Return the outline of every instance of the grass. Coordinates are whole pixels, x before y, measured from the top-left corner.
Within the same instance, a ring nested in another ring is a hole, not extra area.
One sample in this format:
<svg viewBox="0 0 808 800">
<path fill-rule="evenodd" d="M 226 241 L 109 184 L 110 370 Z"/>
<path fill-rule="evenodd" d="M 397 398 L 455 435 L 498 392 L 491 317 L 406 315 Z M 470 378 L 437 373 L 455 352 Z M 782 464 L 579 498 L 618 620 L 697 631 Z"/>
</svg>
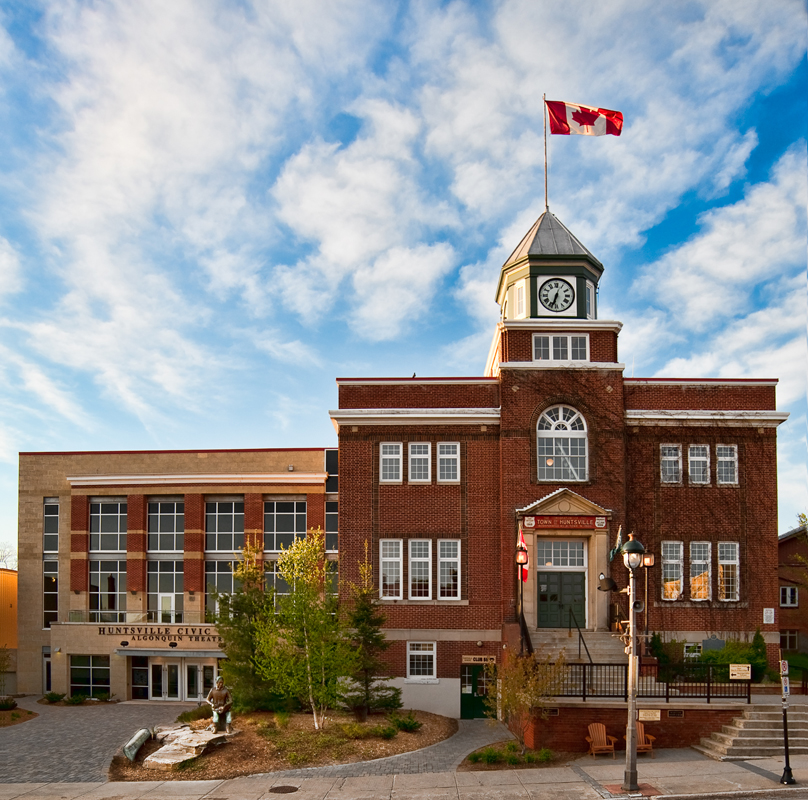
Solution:
<svg viewBox="0 0 808 800">
<path fill-rule="evenodd" d="M 557 754 L 546 747 L 536 751 L 527 749 L 523 755 L 518 742 L 512 740 L 507 742 L 491 745 L 471 753 L 466 759 L 468 763 L 473 765 L 484 764 L 490 766 L 502 764 L 512 767 L 540 764 L 549 764 L 556 760 Z"/>
<path fill-rule="evenodd" d="M 207 704 L 203 704 L 194 709 L 189 710 L 182 713 L 177 717 L 176 722 L 183 723 L 189 723 L 201 719 L 212 718 L 213 712 L 212 707 Z"/>
</svg>

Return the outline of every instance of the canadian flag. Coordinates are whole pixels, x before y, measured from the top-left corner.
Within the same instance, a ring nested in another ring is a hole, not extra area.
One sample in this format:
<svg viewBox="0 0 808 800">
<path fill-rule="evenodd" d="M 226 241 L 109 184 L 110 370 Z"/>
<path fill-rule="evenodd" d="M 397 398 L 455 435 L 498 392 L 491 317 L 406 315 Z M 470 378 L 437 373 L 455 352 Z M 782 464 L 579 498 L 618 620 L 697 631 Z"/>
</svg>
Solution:
<svg viewBox="0 0 808 800">
<path fill-rule="evenodd" d="M 565 135 L 576 134 L 598 136 L 609 134 L 617 136 L 621 134 L 623 123 L 623 117 L 622 112 L 557 101 L 545 101 L 550 121 L 550 133 Z"/>
<path fill-rule="evenodd" d="M 527 582 L 528 578 L 528 568 L 525 566 L 520 566 L 520 578 L 522 582 Z M 520 546 L 527 550 L 526 543 L 524 539 L 523 534 L 520 527 L 519 534 L 519 542 Z"/>
</svg>

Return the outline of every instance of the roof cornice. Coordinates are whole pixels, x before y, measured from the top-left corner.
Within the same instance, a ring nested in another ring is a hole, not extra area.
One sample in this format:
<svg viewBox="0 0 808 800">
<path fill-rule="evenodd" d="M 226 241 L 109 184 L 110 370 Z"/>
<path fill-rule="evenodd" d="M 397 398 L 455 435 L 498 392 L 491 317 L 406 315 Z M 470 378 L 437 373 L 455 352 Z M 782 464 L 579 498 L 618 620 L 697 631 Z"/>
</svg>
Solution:
<svg viewBox="0 0 808 800">
<path fill-rule="evenodd" d="M 328 476 L 326 472 L 292 472 L 277 473 L 213 473 L 195 474 L 191 473 L 165 474 L 107 474 L 68 476 L 66 479 L 73 488 L 108 486 L 225 485 L 238 485 L 242 484 L 257 485 L 261 484 L 272 485 L 317 485 L 324 484 Z"/>
<path fill-rule="evenodd" d="M 776 427 L 789 417 L 789 413 L 770 410 L 726 410 L 653 409 L 649 410 L 626 410 L 625 419 L 628 425 L 657 426 L 699 426 L 752 427 Z"/>
<path fill-rule="evenodd" d="M 336 378 L 337 386 L 376 385 L 419 385 L 423 384 L 434 385 L 467 385 L 471 384 L 490 385 L 496 385 L 498 381 L 494 378 L 484 377 L 447 377 L 419 378 Z"/>
<path fill-rule="evenodd" d="M 600 370 L 621 371 L 625 369 L 625 364 L 617 362 L 577 362 L 571 361 L 561 362 L 539 361 L 531 361 L 527 362 L 502 362 L 498 365 L 500 370 L 509 369 L 538 370 L 575 371 Z"/>
<path fill-rule="evenodd" d="M 566 330 L 575 331 L 592 331 L 590 330 L 620 332 L 623 326 L 622 322 L 614 320 L 583 319 L 573 318 L 542 318 L 535 317 L 517 320 L 505 320 L 500 323 L 505 329 L 521 329 L 550 330 L 556 333 Z"/>
<path fill-rule="evenodd" d="M 664 386 L 718 386 L 722 385 L 733 386 L 777 386 L 778 379 L 768 379 L 743 378 L 737 379 L 715 378 L 632 378 L 624 378 L 625 384 Z"/>
<path fill-rule="evenodd" d="M 344 409 L 329 411 L 333 424 L 339 433 L 339 426 L 399 426 L 424 425 L 498 425 L 500 421 L 500 408 L 391 408 L 389 409 Z"/>
</svg>

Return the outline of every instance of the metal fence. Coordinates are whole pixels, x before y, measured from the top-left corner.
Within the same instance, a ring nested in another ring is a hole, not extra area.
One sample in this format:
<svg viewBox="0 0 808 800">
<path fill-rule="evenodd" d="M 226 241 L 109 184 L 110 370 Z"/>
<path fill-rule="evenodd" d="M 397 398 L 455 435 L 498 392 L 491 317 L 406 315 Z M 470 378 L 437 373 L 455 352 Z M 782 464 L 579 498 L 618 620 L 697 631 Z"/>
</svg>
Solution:
<svg viewBox="0 0 808 800">
<path fill-rule="evenodd" d="M 636 697 L 662 699 L 669 703 L 672 699 L 698 699 L 705 698 L 708 703 L 713 699 L 746 699 L 746 703 L 751 703 L 751 680 L 730 680 L 728 665 L 692 663 L 675 664 L 643 666 L 638 681 Z M 589 698 L 619 698 L 628 701 L 628 664 L 573 663 L 567 665 L 567 673 L 561 690 L 556 696 L 581 698 L 585 701 Z"/>
</svg>

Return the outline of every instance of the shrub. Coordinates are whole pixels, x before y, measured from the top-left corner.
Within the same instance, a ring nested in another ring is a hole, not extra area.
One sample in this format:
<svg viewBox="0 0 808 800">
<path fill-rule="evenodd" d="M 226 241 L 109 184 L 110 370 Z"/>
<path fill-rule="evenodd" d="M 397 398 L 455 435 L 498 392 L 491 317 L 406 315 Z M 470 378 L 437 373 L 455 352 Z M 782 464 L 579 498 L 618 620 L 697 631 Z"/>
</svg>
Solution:
<svg viewBox="0 0 808 800">
<path fill-rule="evenodd" d="M 702 653 L 699 660 L 703 663 L 725 666 L 730 664 L 749 663 L 752 668 L 752 680 L 757 683 L 762 679 L 768 669 L 765 642 L 758 628 L 751 644 L 735 640 L 727 641 L 724 647 L 719 650 L 713 650 Z M 725 670 L 721 670 L 720 678 L 728 678 L 728 665 Z"/>
<path fill-rule="evenodd" d="M 506 743 L 504 750 L 508 753 L 514 753 L 518 751 L 519 747 L 516 741 L 513 740 Z"/>
<path fill-rule="evenodd" d="M 66 705 L 80 705 L 84 703 L 89 697 L 85 694 L 76 694 L 69 697 L 66 697 L 64 701 Z"/>
<path fill-rule="evenodd" d="M 350 739 L 355 740 L 365 739 L 374 735 L 373 729 L 356 722 L 349 722 L 341 725 L 340 727 L 345 736 Z"/>
<path fill-rule="evenodd" d="M 2 697 L 0 700 L 0 711 L 4 711 L 11 710 L 17 707 L 17 703 L 13 698 L 9 697 Z"/>
<path fill-rule="evenodd" d="M 49 692 L 44 695 L 44 699 L 49 703 L 56 703 L 60 701 L 65 697 L 65 693 Z"/>
<path fill-rule="evenodd" d="M 95 694 L 94 699 L 95 699 L 101 702 L 110 702 L 114 695 L 106 692 Z"/>
<path fill-rule="evenodd" d="M 506 753 L 504 757 L 506 763 L 510 765 L 516 765 L 522 762 L 518 754 L 512 753 Z"/>
<path fill-rule="evenodd" d="M 553 751 L 547 748 L 543 748 L 538 752 L 537 757 L 538 761 L 542 763 L 547 763 L 553 760 Z"/>
<path fill-rule="evenodd" d="M 485 747 L 480 753 L 483 762 L 487 764 L 495 764 L 500 762 L 503 758 L 501 753 L 497 749 L 490 747 Z"/>
<path fill-rule="evenodd" d="M 392 739 L 398 734 L 398 729 L 393 725 L 379 725 L 375 726 L 371 729 L 374 735 L 386 740 Z"/>
<path fill-rule="evenodd" d="M 524 754 L 524 762 L 530 764 L 534 763 L 538 760 L 537 755 L 529 751 Z"/>
<path fill-rule="evenodd" d="M 468 761 L 473 764 L 479 763 L 482 759 L 481 753 L 477 752 L 472 752 L 468 757 Z"/>
<path fill-rule="evenodd" d="M 274 715 L 274 722 L 278 729 L 282 730 L 287 728 L 291 719 L 291 712 L 282 710 L 278 710 Z"/>
<path fill-rule="evenodd" d="M 389 722 L 398 730 L 408 732 L 415 732 L 421 728 L 423 724 L 415 718 L 413 711 L 409 711 L 407 715 L 403 716 L 397 713 L 390 714 L 388 718 Z"/>
<path fill-rule="evenodd" d="M 189 723 L 201 719 L 212 718 L 213 712 L 212 707 L 206 703 L 193 709 L 183 712 L 176 718 L 176 722 L 181 723 Z"/>
</svg>

